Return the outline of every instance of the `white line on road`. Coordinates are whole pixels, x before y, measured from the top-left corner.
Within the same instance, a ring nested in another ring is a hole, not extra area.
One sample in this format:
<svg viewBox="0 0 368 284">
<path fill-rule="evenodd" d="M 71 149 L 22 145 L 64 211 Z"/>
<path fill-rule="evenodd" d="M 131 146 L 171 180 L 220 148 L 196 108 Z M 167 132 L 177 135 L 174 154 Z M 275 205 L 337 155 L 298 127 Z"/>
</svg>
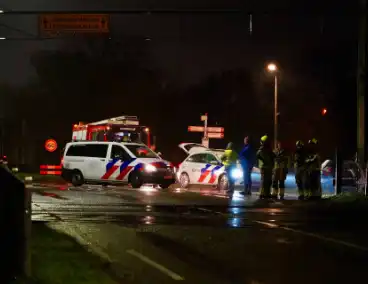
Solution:
<svg viewBox="0 0 368 284">
<path fill-rule="evenodd" d="M 272 223 L 260 221 L 255 220 L 254 222 L 264 225 L 265 225 L 272 228 L 278 228 L 279 226 L 279 225 Z"/>
<path fill-rule="evenodd" d="M 157 269 L 168 276 L 175 280 L 184 280 L 184 278 L 177 274 L 166 268 L 160 264 L 152 260 L 138 252 L 132 249 L 126 251 L 127 253 L 136 257 L 146 263 Z"/>
<path fill-rule="evenodd" d="M 353 243 L 351 243 L 336 239 L 317 234 L 299 230 L 284 226 L 280 226 L 276 224 L 262 221 L 255 220 L 254 222 L 273 228 L 277 228 L 292 232 L 297 233 L 311 237 L 312 237 L 328 242 L 330 242 L 341 245 L 360 250 L 364 251 L 368 251 L 368 247 L 361 246 Z"/>
</svg>

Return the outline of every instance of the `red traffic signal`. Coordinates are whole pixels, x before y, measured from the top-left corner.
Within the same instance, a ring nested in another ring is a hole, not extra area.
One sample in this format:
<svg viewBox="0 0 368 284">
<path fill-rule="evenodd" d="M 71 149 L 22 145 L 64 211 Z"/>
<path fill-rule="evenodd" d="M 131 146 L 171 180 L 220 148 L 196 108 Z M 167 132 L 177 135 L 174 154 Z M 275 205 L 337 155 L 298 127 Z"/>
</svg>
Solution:
<svg viewBox="0 0 368 284">
<path fill-rule="evenodd" d="M 327 109 L 325 108 L 323 108 L 321 112 L 323 114 L 321 115 L 326 115 L 327 113 Z"/>
</svg>

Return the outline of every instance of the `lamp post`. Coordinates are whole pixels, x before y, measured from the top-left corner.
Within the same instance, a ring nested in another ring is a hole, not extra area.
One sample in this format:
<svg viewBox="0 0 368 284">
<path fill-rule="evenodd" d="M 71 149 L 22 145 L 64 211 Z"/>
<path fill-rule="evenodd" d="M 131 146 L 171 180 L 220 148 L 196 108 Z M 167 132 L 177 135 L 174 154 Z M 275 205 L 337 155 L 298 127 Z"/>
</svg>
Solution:
<svg viewBox="0 0 368 284">
<path fill-rule="evenodd" d="M 143 130 L 146 132 L 147 136 L 147 145 L 150 149 L 151 146 L 150 135 L 150 129 L 148 127 Z"/>
<path fill-rule="evenodd" d="M 274 148 L 278 147 L 277 146 L 278 136 L 278 79 L 277 74 L 278 68 L 276 64 L 272 63 L 271 63 L 267 65 L 267 69 L 270 73 L 274 74 Z"/>
</svg>

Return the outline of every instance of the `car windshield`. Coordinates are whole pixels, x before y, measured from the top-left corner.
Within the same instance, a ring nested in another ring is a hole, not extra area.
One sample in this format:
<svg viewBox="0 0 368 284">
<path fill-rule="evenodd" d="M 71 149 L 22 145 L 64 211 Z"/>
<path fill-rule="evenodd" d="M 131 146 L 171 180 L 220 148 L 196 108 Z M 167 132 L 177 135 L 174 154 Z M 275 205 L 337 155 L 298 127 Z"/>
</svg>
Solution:
<svg viewBox="0 0 368 284">
<path fill-rule="evenodd" d="M 124 146 L 127 147 L 129 151 L 133 153 L 137 158 L 159 158 L 159 156 L 146 146 L 144 145 L 132 144 L 128 145 L 130 144 Z"/>
</svg>

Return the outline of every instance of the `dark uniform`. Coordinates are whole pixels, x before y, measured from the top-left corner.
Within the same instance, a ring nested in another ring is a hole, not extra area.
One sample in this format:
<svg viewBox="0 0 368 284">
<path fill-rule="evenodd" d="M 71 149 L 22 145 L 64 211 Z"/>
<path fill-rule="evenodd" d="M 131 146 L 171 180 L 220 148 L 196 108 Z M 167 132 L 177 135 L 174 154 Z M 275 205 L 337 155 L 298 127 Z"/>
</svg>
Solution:
<svg viewBox="0 0 368 284">
<path fill-rule="evenodd" d="M 272 173 L 274 165 L 274 159 L 275 157 L 268 140 L 268 136 L 263 136 L 261 139 L 261 145 L 259 149 L 256 154 L 256 156 L 258 160 L 258 166 L 260 169 L 261 175 L 260 198 L 262 199 L 271 197 L 270 190 L 271 192 L 272 178 Z"/>
<path fill-rule="evenodd" d="M 285 182 L 287 175 L 288 171 L 287 162 L 288 162 L 284 149 L 281 148 L 281 144 L 279 142 L 277 146 L 277 147 L 274 151 L 275 159 L 273 173 L 272 193 L 272 197 L 275 198 L 280 197 L 280 199 L 284 199 L 285 187 Z"/>
<path fill-rule="evenodd" d="M 309 146 L 308 156 L 307 157 L 306 161 L 307 165 L 308 177 L 309 190 L 307 191 L 308 195 L 307 198 L 312 199 L 317 199 L 321 198 L 321 160 L 317 150 L 317 145 L 318 141 L 317 140 L 313 138 L 308 142 Z"/>
<path fill-rule="evenodd" d="M 234 191 L 235 181 L 232 176 L 231 172 L 236 166 L 236 164 L 238 156 L 234 149 L 233 148 L 233 144 L 230 142 L 227 146 L 223 156 L 221 158 L 222 162 L 225 167 L 225 171 L 227 175 L 229 187 L 228 185 L 228 192 L 232 192 Z"/>
<path fill-rule="evenodd" d="M 306 164 L 307 154 L 302 141 L 297 141 L 296 144 L 296 150 L 294 154 L 294 160 L 295 176 L 295 180 L 298 188 L 299 200 L 303 200 L 307 194 L 306 190 L 310 188 L 307 182 L 308 180 L 307 166 Z"/>
</svg>

